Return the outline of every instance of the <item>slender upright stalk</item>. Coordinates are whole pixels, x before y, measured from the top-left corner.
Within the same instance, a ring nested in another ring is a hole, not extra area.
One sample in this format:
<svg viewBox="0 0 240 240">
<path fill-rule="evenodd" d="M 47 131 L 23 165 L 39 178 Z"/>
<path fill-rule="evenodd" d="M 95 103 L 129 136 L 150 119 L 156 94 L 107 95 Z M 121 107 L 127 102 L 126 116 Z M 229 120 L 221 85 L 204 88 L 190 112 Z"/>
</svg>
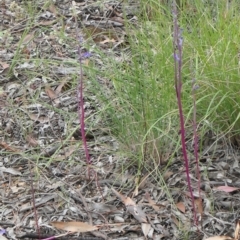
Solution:
<svg viewBox="0 0 240 240">
<path fill-rule="evenodd" d="M 194 153 L 196 164 L 196 170 L 198 182 L 198 186 L 199 198 L 200 200 L 201 201 L 201 187 L 200 189 L 201 181 L 201 177 L 199 164 L 198 151 L 198 142 L 197 125 L 197 119 L 196 114 L 197 116 L 196 109 L 197 111 L 196 104 L 196 95 L 195 93 L 198 88 L 198 85 L 196 84 L 196 80 L 194 77 L 192 80 L 192 87 L 193 105 L 193 139 L 194 149 Z M 200 202 L 200 204 L 202 203 Z"/>
<path fill-rule="evenodd" d="M 85 154 L 86 156 L 87 164 L 91 164 L 91 161 L 87 145 L 85 130 L 85 114 L 84 107 L 83 88 L 83 73 L 82 60 L 82 56 L 80 42 L 78 48 L 78 52 L 80 67 L 80 76 L 78 90 L 78 111 L 80 123 L 81 133 L 83 143 L 84 147 Z"/>
<path fill-rule="evenodd" d="M 88 149 L 87 144 L 85 130 L 85 115 L 84 106 L 83 87 L 83 69 L 82 60 L 84 59 L 84 55 L 81 50 L 83 39 L 78 28 L 78 24 L 77 15 L 75 8 L 73 8 L 73 13 L 75 21 L 75 29 L 76 35 L 78 42 L 78 58 L 80 66 L 79 73 L 79 83 L 77 91 L 78 107 L 78 113 L 80 124 L 80 125 L 82 140 L 84 148 L 86 159 L 87 164 L 89 165 L 92 163 L 91 160 Z"/>
<path fill-rule="evenodd" d="M 183 48 L 183 44 L 182 29 L 179 28 L 178 21 L 178 13 L 176 3 L 176 1 L 173 1 L 173 38 L 174 56 L 174 60 L 175 82 L 175 87 L 178 105 L 180 122 L 181 138 L 182 149 L 185 165 L 187 181 L 188 187 L 190 194 L 192 202 L 192 205 L 194 217 L 194 221 L 197 225 L 197 219 L 193 193 L 191 185 L 190 175 L 189 168 L 189 162 L 186 148 L 185 135 L 184 117 L 183 114 L 181 97 L 182 81 L 182 70 Z"/>
</svg>

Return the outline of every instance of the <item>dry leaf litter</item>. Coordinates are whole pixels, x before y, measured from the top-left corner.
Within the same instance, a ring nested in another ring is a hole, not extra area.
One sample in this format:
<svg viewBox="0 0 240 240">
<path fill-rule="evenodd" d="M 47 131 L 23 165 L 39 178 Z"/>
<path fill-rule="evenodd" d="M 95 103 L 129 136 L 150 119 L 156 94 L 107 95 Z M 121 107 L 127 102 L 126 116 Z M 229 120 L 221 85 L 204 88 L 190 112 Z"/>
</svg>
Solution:
<svg viewBox="0 0 240 240">
<path fill-rule="evenodd" d="M 211 132 L 205 139 L 205 151 L 201 156 L 202 186 L 201 199 L 198 194 L 194 160 L 191 164 L 191 176 L 199 221 L 199 230 L 192 223 L 191 203 L 186 185 L 185 172 L 181 156 L 176 156 L 171 166 L 157 179 L 148 174 L 142 176 L 141 184 L 136 190 L 135 179 L 137 171 L 135 167 L 130 167 L 123 171 L 122 166 L 127 165 L 128 159 L 118 153 L 119 145 L 109 133 L 108 127 L 101 121 L 101 117 L 96 114 L 102 106 L 91 91 L 91 83 L 85 77 L 85 108 L 87 120 L 87 140 L 93 162 L 89 181 L 84 151 L 81 142 L 76 91 L 79 72 L 73 6 L 77 14 L 81 32 L 91 51 L 91 58 L 83 61 L 86 66 L 91 62 L 105 71 L 104 61 L 98 53 L 98 48 L 107 55 L 111 53 L 117 61 L 124 61 L 120 56 L 129 51 L 124 29 L 125 23 L 137 25 L 138 1 L 77 1 L 59 0 L 46 2 L 41 0 L 35 2 L 33 7 L 38 14 L 33 17 L 26 12 L 26 5 L 31 2 L 2 0 L 0 4 L 0 124 L 0 159 L 1 189 L 0 228 L 6 232 L 0 239 L 40 239 L 44 239 L 63 234 L 58 239 L 117 239 L 121 240 L 140 239 L 202 239 L 212 236 L 228 235 L 234 237 L 235 222 L 239 217 L 240 196 L 239 192 L 240 184 L 239 151 L 230 147 L 223 139 L 218 141 Z M 111 91 L 110 80 L 99 77 L 99 81 L 106 85 L 106 91 Z M 37 215 L 40 234 L 36 228 L 35 219 Z M 78 232 L 65 236 L 66 231 Z M 35 202 L 33 207 L 33 191 Z M 189 238 L 185 237 L 187 231 Z M 123 13 L 127 16 L 124 20 Z"/>
</svg>

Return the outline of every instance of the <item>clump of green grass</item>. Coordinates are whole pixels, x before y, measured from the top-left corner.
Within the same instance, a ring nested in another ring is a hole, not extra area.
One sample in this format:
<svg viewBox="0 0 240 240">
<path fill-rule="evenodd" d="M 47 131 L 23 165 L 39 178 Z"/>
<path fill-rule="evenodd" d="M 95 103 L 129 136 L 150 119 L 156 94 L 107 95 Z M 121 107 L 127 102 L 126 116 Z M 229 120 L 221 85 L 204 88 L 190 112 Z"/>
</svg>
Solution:
<svg viewBox="0 0 240 240">
<path fill-rule="evenodd" d="M 200 88 L 197 95 L 198 101 L 198 115 L 205 120 L 207 115 L 208 121 L 212 123 L 213 128 L 217 129 L 221 129 L 222 133 L 230 136 L 239 135 L 239 126 L 240 122 L 239 115 L 239 93 L 238 95 L 239 83 L 238 77 L 239 71 L 239 45 L 238 40 L 240 32 L 237 26 L 240 18 L 237 12 L 240 6 L 236 0 L 226 5 L 217 1 L 213 5 L 209 4 L 199 4 L 191 8 L 195 9 L 193 16 L 187 22 L 188 15 L 183 16 L 183 21 L 189 30 L 185 40 L 185 47 L 186 65 L 191 59 L 195 59 L 196 67 L 196 73 Z"/>
<path fill-rule="evenodd" d="M 127 33 L 130 45 L 130 50 L 127 55 L 120 56 L 125 60 L 118 62 L 109 56 L 104 59 L 107 67 L 104 77 L 111 80 L 112 93 L 101 93 L 107 104 L 106 111 L 112 132 L 125 146 L 126 152 L 130 152 L 138 162 L 140 168 L 146 163 L 153 162 L 158 163 L 170 158 L 179 148 L 179 134 L 178 111 L 174 86 L 174 69 L 173 62 L 171 6 L 163 3 L 149 0 L 141 2 L 142 6 L 139 15 L 139 22 L 135 29 L 132 25 L 127 26 Z M 222 135 L 227 134 L 231 136 L 239 134 L 239 107 L 240 97 L 238 93 L 239 85 L 238 77 L 239 73 L 239 45 L 238 40 L 240 32 L 238 25 L 240 18 L 237 12 L 239 5 L 235 0 L 228 5 L 218 2 L 197 2 L 189 0 L 179 4 L 179 20 L 184 32 L 183 67 L 182 72 L 183 77 L 182 96 L 183 110 L 185 117 L 185 123 L 187 127 L 192 125 L 193 102 L 191 93 L 192 89 L 192 76 L 194 76 L 200 88 L 196 91 L 196 99 L 197 119 L 199 138 L 203 139 L 204 134 L 210 129 Z"/>
<path fill-rule="evenodd" d="M 129 36 L 130 50 L 127 54 L 122 56 L 123 61 L 119 62 L 115 62 L 111 59 L 106 65 L 111 64 L 111 68 L 107 68 L 107 73 L 105 77 L 111 80 L 112 89 L 113 95 L 105 95 L 105 100 L 108 104 L 105 112 L 111 121 L 109 121 L 112 133 L 123 143 L 127 152 L 132 154 L 132 158 L 136 160 L 141 170 L 143 163 L 149 162 L 158 164 L 171 158 L 179 144 L 178 133 L 179 135 L 178 112 L 174 84 L 173 48 L 172 45 L 172 20 L 170 12 L 158 5 L 160 13 L 155 21 L 145 20 L 139 23 L 136 28 L 129 25 L 127 28 L 127 35 Z M 156 21 L 161 22 L 160 26 Z M 101 94 L 104 95 L 104 90 Z"/>
</svg>

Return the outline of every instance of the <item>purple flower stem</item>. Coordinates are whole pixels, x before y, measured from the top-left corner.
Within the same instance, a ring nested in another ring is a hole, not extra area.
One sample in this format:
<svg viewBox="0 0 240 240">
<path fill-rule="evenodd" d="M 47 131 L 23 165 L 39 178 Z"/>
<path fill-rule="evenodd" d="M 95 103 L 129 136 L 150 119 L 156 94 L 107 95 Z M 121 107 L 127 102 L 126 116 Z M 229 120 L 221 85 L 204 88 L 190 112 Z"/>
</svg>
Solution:
<svg viewBox="0 0 240 240">
<path fill-rule="evenodd" d="M 192 205 L 194 217 L 194 221 L 197 226 L 197 218 L 195 206 L 194 202 L 194 198 L 192 189 L 191 184 L 189 168 L 189 162 L 186 148 L 185 137 L 185 133 L 184 118 L 183 114 L 181 97 L 182 81 L 182 48 L 183 44 L 182 31 L 179 27 L 178 25 L 177 16 L 178 15 L 176 3 L 177 2 L 173 1 L 173 24 L 174 32 L 173 37 L 174 57 L 174 61 L 175 83 L 175 87 L 178 105 L 180 122 L 181 135 L 181 139 L 182 149 L 185 165 L 187 181 L 189 191 L 192 202 Z"/>
<path fill-rule="evenodd" d="M 80 46 L 78 47 L 78 51 L 80 66 L 80 77 L 78 91 L 79 98 L 78 99 L 78 111 L 80 123 L 81 133 L 85 153 L 86 157 L 87 163 L 89 166 L 91 163 L 91 161 L 87 145 L 86 137 L 85 132 L 85 117 L 84 106 L 83 89 L 83 74 L 82 59 L 82 55 Z"/>
<path fill-rule="evenodd" d="M 194 153 L 196 164 L 196 168 L 198 183 L 198 189 L 200 202 L 202 200 L 201 195 L 201 187 L 200 189 L 201 181 L 201 177 L 199 164 L 198 151 L 198 141 L 197 126 L 196 107 L 196 98 L 195 91 L 197 90 L 199 86 L 195 84 L 195 82 L 194 80 L 192 86 L 193 104 L 193 133 L 194 149 Z M 200 204 L 202 204 L 201 202 Z"/>
</svg>

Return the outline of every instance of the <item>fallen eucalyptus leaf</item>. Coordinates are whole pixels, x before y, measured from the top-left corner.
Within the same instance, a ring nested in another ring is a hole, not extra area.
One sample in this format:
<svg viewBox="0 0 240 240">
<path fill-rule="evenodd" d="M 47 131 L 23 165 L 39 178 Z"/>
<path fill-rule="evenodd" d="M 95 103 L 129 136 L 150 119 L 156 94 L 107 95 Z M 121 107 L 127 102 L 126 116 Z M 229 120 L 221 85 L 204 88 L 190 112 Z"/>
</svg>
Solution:
<svg viewBox="0 0 240 240">
<path fill-rule="evenodd" d="M 215 237 L 211 237 L 204 240 L 235 240 L 233 238 L 226 236 L 213 236 Z"/>
<path fill-rule="evenodd" d="M 86 232 L 98 230 L 98 228 L 97 226 L 93 226 L 88 224 L 84 222 L 76 222 L 72 221 L 74 222 L 51 222 L 52 225 L 57 228 L 63 230 L 73 232 Z"/>
</svg>

